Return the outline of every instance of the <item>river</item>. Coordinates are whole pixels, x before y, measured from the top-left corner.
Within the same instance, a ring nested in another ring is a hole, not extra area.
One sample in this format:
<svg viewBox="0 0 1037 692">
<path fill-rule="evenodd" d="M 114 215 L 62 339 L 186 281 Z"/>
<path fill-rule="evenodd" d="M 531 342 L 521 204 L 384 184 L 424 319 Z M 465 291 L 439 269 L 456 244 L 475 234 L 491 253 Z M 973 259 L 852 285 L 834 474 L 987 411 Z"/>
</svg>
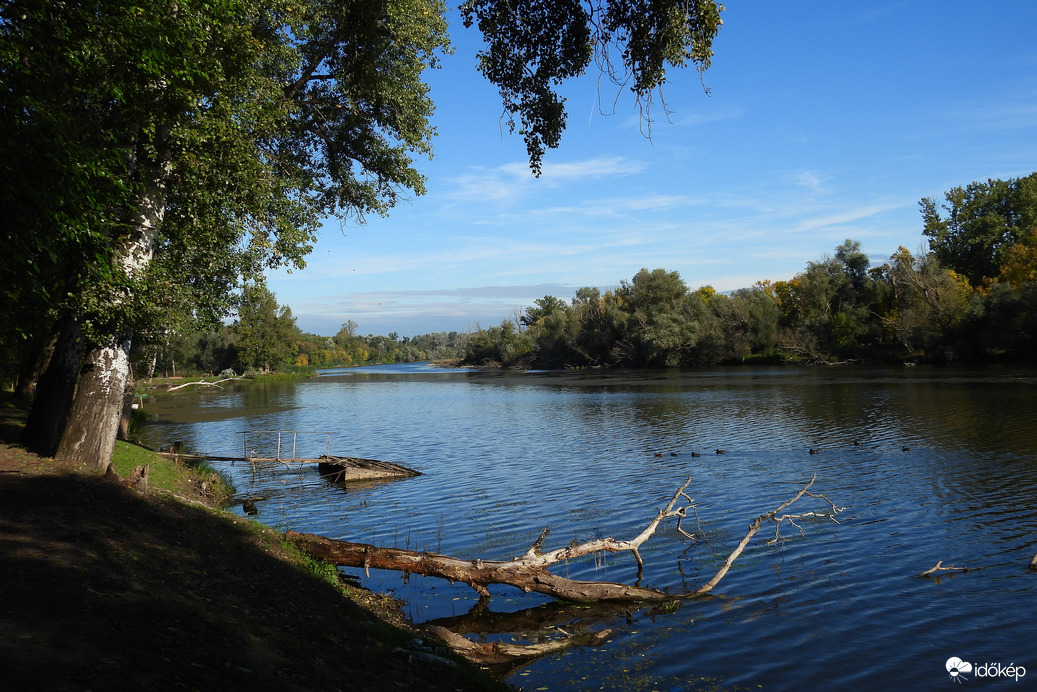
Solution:
<svg viewBox="0 0 1037 692">
<path fill-rule="evenodd" d="M 667 523 L 643 548 L 645 586 L 678 592 L 707 581 L 755 517 L 776 507 L 817 474 L 815 489 L 845 509 L 836 522 L 815 519 L 782 528 L 780 542 L 765 528 L 709 598 L 689 600 L 674 610 L 565 608 L 507 587 L 494 588 L 491 611 L 530 614 L 503 626 L 524 631 L 532 617 L 570 631 L 614 629 L 608 642 L 539 659 L 508 672 L 508 681 L 527 690 L 900 689 L 934 689 L 965 680 L 977 688 L 1022 689 L 1037 683 L 1037 572 L 1027 567 L 1037 547 L 1037 370 L 1017 368 L 731 368 L 704 370 L 560 373 L 441 370 L 421 364 L 327 371 L 309 380 L 250 384 L 222 390 L 188 390 L 149 400 L 145 441 L 156 446 L 177 440 L 211 455 L 271 454 L 277 435 L 242 436 L 242 431 L 289 430 L 306 433 L 282 438 L 282 455 L 342 454 L 396 462 L 423 472 L 420 478 L 355 486 L 327 484 L 312 468 L 252 467 L 244 462 L 214 464 L 233 481 L 241 496 L 260 496 L 257 519 L 274 527 L 469 558 L 504 559 L 523 553 L 545 527 L 552 528 L 544 549 L 602 536 L 632 539 L 690 476 L 701 528 L 694 544 Z M 469 587 L 388 572 L 348 570 L 371 588 L 400 596 L 414 622 L 462 616 L 479 600 Z M 622 554 L 557 566 L 555 571 L 574 578 L 634 582 L 634 558 Z M 946 667 L 952 657 L 973 664 L 954 678 Z M 969 570 L 917 576 L 939 563 Z"/>
</svg>

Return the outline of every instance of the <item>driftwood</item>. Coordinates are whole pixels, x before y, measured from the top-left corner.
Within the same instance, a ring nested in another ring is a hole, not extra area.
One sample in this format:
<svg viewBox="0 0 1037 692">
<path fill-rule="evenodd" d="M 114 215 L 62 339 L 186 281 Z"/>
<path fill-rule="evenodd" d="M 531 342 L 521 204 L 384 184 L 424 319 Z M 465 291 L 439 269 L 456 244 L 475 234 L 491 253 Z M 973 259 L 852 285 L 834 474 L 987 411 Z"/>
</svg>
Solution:
<svg viewBox="0 0 1037 692">
<path fill-rule="evenodd" d="M 563 638 L 529 645 L 511 644 L 503 642 L 475 642 L 444 627 L 431 625 L 427 630 L 438 637 L 456 652 L 469 659 L 487 665 L 506 664 L 561 651 L 575 644 L 597 646 L 604 642 L 612 634 L 612 630 L 606 629 L 591 636 L 573 637 L 562 631 Z"/>
<path fill-rule="evenodd" d="M 640 566 L 644 566 L 638 549 L 654 532 L 663 519 L 674 516 L 684 518 L 687 508 L 673 509 L 691 481 L 690 477 L 640 535 L 629 541 L 618 541 L 612 538 L 599 539 L 554 550 L 544 553 L 540 549 L 550 530 L 546 528 L 524 554 L 509 561 L 464 560 L 444 555 L 340 541 L 309 534 L 288 532 L 287 536 L 312 556 L 340 566 L 385 569 L 436 577 L 468 584 L 482 597 L 489 597 L 488 585 L 506 584 L 527 592 L 534 591 L 573 602 L 608 600 L 663 600 L 673 597 L 657 590 L 616 583 L 572 580 L 549 573 L 547 567 L 555 563 L 602 551 L 612 552 L 631 551 Z"/>
<path fill-rule="evenodd" d="M 968 572 L 968 567 L 943 566 L 942 561 L 939 561 L 935 566 L 923 572 L 918 576 L 922 577 L 929 576 L 941 571 L 953 571 Z"/>
<path fill-rule="evenodd" d="M 810 517 L 826 518 L 835 521 L 835 514 L 842 510 L 823 495 L 809 492 L 817 474 L 794 496 L 775 509 L 756 518 L 749 526 L 748 532 L 729 555 L 713 578 L 691 593 L 672 594 L 649 588 L 609 582 L 571 580 L 548 572 L 549 565 L 600 552 L 631 552 L 638 563 L 640 577 L 643 564 L 638 548 L 651 537 L 664 519 L 678 517 L 677 528 L 683 535 L 694 538 L 681 525 L 689 510 L 695 511 L 694 500 L 684 492 L 691 483 L 690 477 L 674 494 L 670 501 L 638 536 L 630 540 L 619 540 L 609 537 L 542 552 L 541 547 L 550 530 L 546 528 L 523 555 L 506 561 L 465 560 L 440 554 L 374 546 L 288 531 L 287 537 L 312 556 L 340 566 L 385 569 L 436 577 L 468 584 L 482 597 L 488 597 L 490 584 L 503 584 L 513 586 L 527 592 L 534 591 L 569 601 L 584 602 L 612 600 L 627 601 L 659 601 L 706 594 L 713 590 L 759 529 L 772 521 L 776 526 L 775 540 L 780 540 L 780 524 L 788 522 L 801 529 L 795 521 Z M 805 496 L 824 499 L 831 511 L 796 514 L 781 514 L 784 510 Z M 683 507 L 676 506 L 681 497 L 689 501 Z"/>
<path fill-rule="evenodd" d="M 638 549 L 655 533 L 662 520 L 677 517 L 677 531 L 694 541 L 694 535 L 684 530 L 682 523 L 690 511 L 697 514 L 695 501 L 685 493 L 692 479 L 686 481 L 639 535 L 630 540 L 619 540 L 609 537 L 543 552 L 542 545 L 549 532 L 546 528 L 522 556 L 504 561 L 464 560 L 440 554 L 374 546 L 288 531 L 285 536 L 311 556 L 339 566 L 385 569 L 436 577 L 467 584 L 479 594 L 483 603 L 489 596 L 490 584 L 508 584 L 527 592 L 534 591 L 572 602 L 644 602 L 667 603 L 676 607 L 680 599 L 704 596 L 713 590 L 760 529 L 771 522 L 775 523 L 775 536 L 770 542 L 781 540 L 780 527 L 786 521 L 802 531 L 797 520 L 813 517 L 836 521 L 835 516 L 841 510 L 824 495 L 810 492 L 817 474 L 794 496 L 750 523 L 747 533 L 727 557 L 715 575 L 698 589 L 683 593 L 668 593 L 654 589 L 608 582 L 572 580 L 552 574 L 548 566 L 588 554 L 629 551 L 638 563 L 638 581 L 642 576 L 643 562 Z M 563 637 L 529 645 L 488 642 L 477 643 L 445 627 L 430 625 L 429 630 L 465 658 L 489 665 L 520 661 L 557 651 L 576 644 L 596 645 L 607 639 L 611 631 L 574 635 L 558 630 Z M 781 513 L 805 496 L 824 500 L 827 510 L 785 515 Z M 682 497 L 687 504 L 677 506 Z"/>
<path fill-rule="evenodd" d="M 238 376 L 236 377 L 226 378 L 210 382 L 203 380 L 196 381 L 170 387 L 165 391 L 172 392 L 191 386 L 207 386 L 222 389 L 221 384 L 228 381 L 233 381 L 245 379 L 244 376 Z"/>
<path fill-rule="evenodd" d="M 646 608 L 632 608 L 630 602 L 612 601 L 579 604 L 552 601 L 519 611 L 497 612 L 489 609 L 489 599 L 482 599 L 464 614 L 440 618 L 426 622 L 423 628 L 452 646 L 456 653 L 488 667 L 498 675 L 507 676 L 533 658 L 575 646 L 599 646 L 610 638 L 612 629 L 600 629 L 600 623 L 624 617 L 629 625 L 639 617 L 649 617 L 676 612 L 682 604 L 680 600 L 652 604 Z M 526 645 L 493 640 L 494 635 L 506 634 L 515 639 L 534 642 Z"/>
</svg>

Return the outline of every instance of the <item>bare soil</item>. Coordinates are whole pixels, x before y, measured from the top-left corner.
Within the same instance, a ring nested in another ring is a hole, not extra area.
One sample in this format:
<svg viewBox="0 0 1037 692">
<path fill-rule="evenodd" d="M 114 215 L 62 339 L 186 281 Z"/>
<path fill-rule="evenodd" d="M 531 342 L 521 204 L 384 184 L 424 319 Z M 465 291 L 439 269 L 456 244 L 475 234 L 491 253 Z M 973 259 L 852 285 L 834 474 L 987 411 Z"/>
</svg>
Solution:
<svg viewBox="0 0 1037 692">
<path fill-rule="evenodd" d="M 509 690 L 488 674 L 456 658 L 407 625 L 393 599 L 320 579 L 305 567 L 274 531 L 210 507 L 200 486 L 192 498 L 152 492 L 145 496 L 86 469 L 70 467 L 30 454 L 16 444 L 23 412 L 0 402 L 0 688 L 7 690 L 419 690 Z"/>
</svg>

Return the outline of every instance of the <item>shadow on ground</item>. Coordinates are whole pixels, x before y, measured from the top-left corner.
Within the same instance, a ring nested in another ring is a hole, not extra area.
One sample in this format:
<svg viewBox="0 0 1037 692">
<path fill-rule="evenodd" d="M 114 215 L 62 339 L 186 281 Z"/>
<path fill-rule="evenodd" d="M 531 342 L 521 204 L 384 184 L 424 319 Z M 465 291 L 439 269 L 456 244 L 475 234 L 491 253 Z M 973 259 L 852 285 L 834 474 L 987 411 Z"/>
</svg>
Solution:
<svg viewBox="0 0 1037 692">
<path fill-rule="evenodd" d="M 414 636 L 380 620 L 304 569 L 274 557 L 283 547 L 265 537 L 245 519 L 228 517 L 169 499 L 140 496 L 121 485 L 85 472 L 56 472 L 52 464 L 5 445 L 0 456 L 0 682 L 2 689 L 120 689 L 381 690 L 401 689 L 442 690 L 488 689 L 486 680 L 475 680 L 469 671 L 434 662 L 424 663 L 397 649 Z"/>
</svg>

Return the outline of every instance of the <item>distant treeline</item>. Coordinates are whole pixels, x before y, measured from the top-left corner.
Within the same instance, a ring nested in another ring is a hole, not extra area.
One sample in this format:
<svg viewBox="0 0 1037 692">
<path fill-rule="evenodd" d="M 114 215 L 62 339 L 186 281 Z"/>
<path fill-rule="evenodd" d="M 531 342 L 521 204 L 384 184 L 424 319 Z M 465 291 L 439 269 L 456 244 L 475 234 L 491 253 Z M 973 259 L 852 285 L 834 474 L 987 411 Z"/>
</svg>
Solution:
<svg viewBox="0 0 1037 692">
<path fill-rule="evenodd" d="M 274 295 L 262 287 L 253 286 L 246 289 L 237 321 L 220 329 L 188 332 L 155 345 L 139 354 L 138 363 L 152 373 L 168 375 L 260 372 L 460 359 L 465 353 L 468 334 L 455 332 L 441 332 L 401 338 L 395 333 L 383 336 L 356 334 L 357 323 L 346 322 L 336 335 L 327 337 L 302 332 L 297 326 L 289 308 L 278 306 Z"/>
<path fill-rule="evenodd" d="M 1037 173 L 1025 178 L 975 183 L 949 191 L 944 202 L 922 199 L 921 209 L 930 250 L 914 255 L 902 246 L 882 265 L 873 267 L 857 241 L 849 239 L 788 281 L 759 281 L 755 286 L 724 294 L 708 286 L 691 290 L 676 271 L 643 269 L 614 289 L 581 288 L 570 302 L 546 295 L 512 319 L 472 333 L 444 332 L 400 338 L 398 334 L 359 336 L 351 320 L 330 338 L 300 332 L 288 307 L 279 307 L 273 294 L 260 285 L 242 290 L 236 323 L 211 331 L 173 330 L 137 355 L 138 368 L 167 374 L 241 372 L 456 359 L 477 366 L 562 368 L 569 367 L 670 367 L 769 362 L 976 362 L 1037 360 Z"/>
<path fill-rule="evenodd" d="M 939 206 L 929 198 L 920 202 L 930 249 L 916 257 L 902 247 L 880 266 L 874 268 L 858 242 L 850 239 L 788 281 L 761 281 L 752 287 L 721 295 L 708 285 L 691 291 L 676 271 L 642 269 L 633 279 L 603 293 L 595 288 L 581 288 L 570 303 L 547 295 L 518 318 L 470 335 L 464 363 L 510 367 L 671 367 L 753 362 L 930 362 L 1037 361 L 1037 173 L 1023 179 L 989 181 L 951 190 Z"/>
</svg>

